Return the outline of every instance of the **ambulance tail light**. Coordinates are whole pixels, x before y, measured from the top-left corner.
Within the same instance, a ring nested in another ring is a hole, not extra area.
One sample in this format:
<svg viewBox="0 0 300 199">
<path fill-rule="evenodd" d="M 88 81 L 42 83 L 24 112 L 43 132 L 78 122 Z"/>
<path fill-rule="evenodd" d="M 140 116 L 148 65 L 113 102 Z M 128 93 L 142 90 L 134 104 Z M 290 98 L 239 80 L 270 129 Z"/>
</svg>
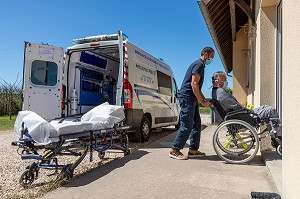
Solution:
<svg viewBox="0 0 300 199">
<path fill-rule="evenodd" d="M 132 107 L 132 91 L 133 93 L 132 87 L 130 83 L 127 79 L 124 79 L 124 108 L 127 109 L 131 109 Z"/>
</svg>

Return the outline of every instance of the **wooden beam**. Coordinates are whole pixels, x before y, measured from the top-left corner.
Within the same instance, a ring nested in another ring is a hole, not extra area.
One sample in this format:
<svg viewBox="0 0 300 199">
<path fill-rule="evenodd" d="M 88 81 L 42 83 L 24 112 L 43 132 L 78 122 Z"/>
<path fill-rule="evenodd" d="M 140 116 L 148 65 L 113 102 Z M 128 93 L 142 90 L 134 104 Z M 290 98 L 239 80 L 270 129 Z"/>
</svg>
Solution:
<svg viewBox="0 0 300 199">
<path fill-rule="evenodd" d="M 232 37 L 232 41 L 236 41 L 236 19 L 235 8 L 235 4 L 233 0 L 229 0 L 230 13 L 231 25 Z"/>
<path fill-rule="evenodd" d="M 251 20 L 253 24 L 256 24 L 255 19 L 255 18 L 251 9 L 244 1 L 245 0 L 233 0 L 246 14 Z M 253 9 L 255 9 L 254 7 Z"/>
<path fill-rule="evenodd" d="M 255 5 L 256 7 L 255 1 L 257 0 L 252 0 L 252 9 L 251 7 L 252 11 L 252 15 L 255 21 Z M 256 22 L 254 21 L 252 21 L 253 26 L 256 27 Z"/>
</svg>

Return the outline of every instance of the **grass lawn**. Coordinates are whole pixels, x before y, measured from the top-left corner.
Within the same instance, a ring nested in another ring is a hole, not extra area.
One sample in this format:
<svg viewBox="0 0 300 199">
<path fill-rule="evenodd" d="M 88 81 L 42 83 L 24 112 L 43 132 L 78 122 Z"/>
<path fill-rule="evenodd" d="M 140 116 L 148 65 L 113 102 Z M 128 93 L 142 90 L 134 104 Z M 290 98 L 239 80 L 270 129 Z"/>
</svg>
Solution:
<svg viewBox="0 0 300 199">
<path fill-rule="evenodd" d="M 11 121 L 9 116 L 0 116 L 0 131 L 8 130 L 12 130 L 13 129 L 16 117 L 16 115 L 13 115 Z"/>
</svg>

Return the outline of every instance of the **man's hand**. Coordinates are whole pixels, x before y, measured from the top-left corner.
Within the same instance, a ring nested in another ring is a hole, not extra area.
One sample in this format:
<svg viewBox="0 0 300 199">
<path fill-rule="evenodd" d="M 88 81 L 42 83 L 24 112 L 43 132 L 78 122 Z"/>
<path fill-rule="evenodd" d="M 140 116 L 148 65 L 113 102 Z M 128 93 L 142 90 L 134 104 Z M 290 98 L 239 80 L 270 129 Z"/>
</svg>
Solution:
<svg viewBox="0 0 300 199">
<path fill-rule="evenodd" d="M 205 102 L 201 103 L 204 107 L 211 107 L 212 105 L 212 103 L 208 101 L 203 101 Z"/>
<path fill-rule="evenodd" d="M 204 100 L 205 101 L 200 101 L 201 105 L 205 107 L 211 107 L 212 105 L 212 103 L 208 101 Z"/>
</svg>

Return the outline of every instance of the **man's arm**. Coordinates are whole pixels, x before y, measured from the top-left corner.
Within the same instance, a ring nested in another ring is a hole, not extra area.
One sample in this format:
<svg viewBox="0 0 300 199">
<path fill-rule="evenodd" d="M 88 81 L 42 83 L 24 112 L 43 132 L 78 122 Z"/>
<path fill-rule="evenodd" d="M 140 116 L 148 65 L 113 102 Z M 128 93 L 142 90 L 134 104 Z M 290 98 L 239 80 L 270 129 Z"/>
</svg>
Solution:
<svg viewBox="0 0 300 199">
<path fill-rule="evenodd" d="M 193 91 L 197 99 L 203 106 L 207 107 L 211 106 L 211 103 L 207 101 L 206 100 L 201 90 L 200 90 L 198 85 L 200 80 L 200 75 L 198 74 L 194 74 L 192 75 L 191 86 Z"/>
</svg>

